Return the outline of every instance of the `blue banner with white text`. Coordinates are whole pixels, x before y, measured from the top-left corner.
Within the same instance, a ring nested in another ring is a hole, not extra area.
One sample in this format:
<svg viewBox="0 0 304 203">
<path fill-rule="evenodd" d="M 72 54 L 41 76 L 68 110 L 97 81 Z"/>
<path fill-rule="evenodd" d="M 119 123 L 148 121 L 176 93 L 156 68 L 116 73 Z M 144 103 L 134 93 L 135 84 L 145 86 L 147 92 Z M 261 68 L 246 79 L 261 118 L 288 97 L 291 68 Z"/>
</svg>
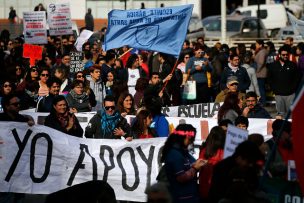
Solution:
<svg viewBox="0 0 304 203">
<path fill-rule="evenodd" d="M 184 5 L 183 6 L 169 7 L 144 9 L 128 10 L 112 10 L 108 15 L 108 27 L 105 40 L 105 50 L 122 47 L 122 46 L 127 45 L 130 47 L 145 50 L 156 51 L 172 55 L 178 57 L 187 33 L 189 23 L 192 13 L 193 5 Z"/>
</svg>

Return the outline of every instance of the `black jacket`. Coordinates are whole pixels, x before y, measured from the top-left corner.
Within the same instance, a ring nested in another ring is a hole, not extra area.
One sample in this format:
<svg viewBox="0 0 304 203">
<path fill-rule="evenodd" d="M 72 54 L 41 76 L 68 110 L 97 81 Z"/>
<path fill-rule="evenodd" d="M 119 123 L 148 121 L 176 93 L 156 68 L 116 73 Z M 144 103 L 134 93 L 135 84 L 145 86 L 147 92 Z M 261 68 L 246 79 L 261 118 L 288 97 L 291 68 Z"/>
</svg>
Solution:
<svg viewBox="0 0 304 203">
<path fill-rule="evenodd" d="M 275 95 L 287 96 L 292 94 L 296 92 L 298 86 L 301 78 L 301 73 L 294 63 L 289 61 L 288 61 L 282 66 L 280 62 L 281 61 L 275 61 L 275 62 L 268 66 L 268 81 Z"/>
<path fill-rule="evenodd" d="M 38 101 L 37 113 L 38 112 L 50 112 L 52 108 L 53 104 L 53 101 L 55 97 L 55 95 L 51 94 L 48 95 L 43 97 Z"/>
<path fill-rule="evenodd" d="M 44 125 L 59 131 L 76 137 L 83 137 L 83 130 L 79 123 L 78 119 L 75 117 L 76 126 L 75 130 L 74 128 L 72 128 L 68 131 L 64 128 L 61 125 L 57 117 L 53 114 L 49 114 L 45 119 Z"/>
<path fill-rule="evenodd" d="M 248 112 L 248 116 L 246 117 L 251 118 L 273 118 L 270 115 L 266 110 L 267 109 L 265 109 L 258 104 L 256 105 L 255 106 L 255 107 Z"/>
<path fill-rule="evenodd" d="M 102 130 L 101 129 L 101 125 L 102 111 L 98 111 L 97 114 L 94 115 L 89 122 L 88 125 L 85 130 L 85 136 L 86 138 L 105 139 L 117 139 L 121 137 L 119 137 L 114 135 L 113 132 L 110 134 L 103 134 Z M 120 128 L 119 127 L 127 134 L 123 137 L 131 137 L 131 130 L 130 126 L 127 121 L 124 117 L 120 116 L 119 121 L 116 126 L 116 128 Z"/>
</svg>

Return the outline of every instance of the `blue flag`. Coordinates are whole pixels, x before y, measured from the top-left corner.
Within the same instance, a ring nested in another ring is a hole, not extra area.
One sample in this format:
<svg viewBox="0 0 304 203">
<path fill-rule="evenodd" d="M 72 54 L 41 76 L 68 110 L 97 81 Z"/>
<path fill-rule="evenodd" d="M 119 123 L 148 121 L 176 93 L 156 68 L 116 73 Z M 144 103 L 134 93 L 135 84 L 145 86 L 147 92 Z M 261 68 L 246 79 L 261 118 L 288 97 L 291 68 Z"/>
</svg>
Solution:
<svg viewBox="0 0 304 203">
<path fill-rule="evenodd" d="M 184 41 L 186 37 L 188 26 L 192 13 L 193 5 L 185 5 L 183 6 L 169 7 L 145 9 L 127 10 L 112 10 L 108 15 L 108 28 L 106 34 L 104 45 L 106 50 L 117 48 L 127 45 L 131 47 L 143 50 L 147 50 L 156 51 L 168 54 L 173 55 L 177 58 L 179 55 Z"/>
</svg>

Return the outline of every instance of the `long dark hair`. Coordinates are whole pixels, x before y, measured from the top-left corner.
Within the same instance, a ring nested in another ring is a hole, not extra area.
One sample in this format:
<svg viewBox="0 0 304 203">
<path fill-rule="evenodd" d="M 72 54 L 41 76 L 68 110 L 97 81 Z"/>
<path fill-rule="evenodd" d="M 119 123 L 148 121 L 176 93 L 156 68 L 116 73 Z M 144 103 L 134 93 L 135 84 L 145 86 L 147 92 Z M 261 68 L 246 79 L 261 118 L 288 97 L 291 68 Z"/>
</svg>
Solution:
<svg viewBox="0 0 304 203">
<path fill-rule="evenodd" d="M 208 159 L 214 156 L 219 149 L 224 149 L 225 140 L 226 136 L 225 135 L 225 131 L 220 126 L 216 126 L 212 128 L 205 142 L 202 144 L 201 149 L 205 149 L 205 153 L 204 155 L 206 159 Z"/>
<path fill-rule="evenodd" d="M 239 100 L 238 93 L 230 92 L 229 92 L 225 98 L 223 105 L 220 108 L 218 112 L 218 121 L 221 121 L 224 116 L 229 110 L 233 110 L 239 115 L 241 115 L 241 110 L 239 106 L 238 107 Z"/>
<path fill-rule="evenodd" d="M 152 115 L 150 111 L 145 109 L 141 110 L 136 116 L 136 119 L 133 125 L 132 126 L 132 130 L 137 133 L 137 134 L 145 131 L 145 126 L 146 128 L 144 121 L 145 123 L 145 118 L 146 120 L 149 116 L 152 117 Z"/>
<path fill-rule="evenodd" d="M 195 136 L 191 137 L 191 141 L 193 141 L 195 140 L 196 130 L 191 124 L 179 124 L 175 129 L 175 131 L 170 135 L 169 136 L 166 141 L 163 149 L 161 158 L 161 162 L 164 162 L 169 151 L 172 147 L 176 145 L 180 147 L 181 148 L 185 148 L 184 141 L 187 136 L 185 135 L 181 135 L 175 132 L 179 131 L 188 132 L 193 132 Z"/>
<path fill-rule="evenodd" d="M 126 111 L 123 105 L 125 99 L 129 96 L 130 96 L 132 101 L 132 105 L 129 113 L 135 113 L 135 108 L 134 97 L 132 96 L 133 95 L 127 92 L 123 92 L 118 99 L 117 105 L 118 109 L 120 112 L 121 113 L 126 112 Z"/>
</svg>

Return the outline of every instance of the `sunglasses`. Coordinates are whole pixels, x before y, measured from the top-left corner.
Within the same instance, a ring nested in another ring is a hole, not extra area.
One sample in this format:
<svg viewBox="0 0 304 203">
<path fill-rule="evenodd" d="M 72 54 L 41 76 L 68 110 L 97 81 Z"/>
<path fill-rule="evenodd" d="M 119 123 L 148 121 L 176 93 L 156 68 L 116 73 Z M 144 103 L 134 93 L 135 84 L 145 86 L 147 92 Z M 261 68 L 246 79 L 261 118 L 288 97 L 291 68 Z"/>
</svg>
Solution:
<svg viewBox="0 0 304 203">
<path fill-rule="evenodd" d="M 82 75 L 77 75 L 77 78 L 84 78 L 84 76 Z"/>
<path fill-rule="evenodd" d="M 6 84 L 5 83 L 4 88 L 8 87 L 12 87 L 11 86 L 10 84 Z"/>
<path fill-rule="evenodd" d="M 183 57 L 186 59 L 191 58 L 189 57 Z"/>
<path fill-rule="evenodd" d="M 281 56 L 288 56 L 288 54 L 281 54 Z"/>
<path fill-rule="evenodd" d="M 9 104 L 12 105 L 16 107 L 20 105 L 20 102 L 15 102 L 17 103 L 13 103 Z"/>
<path fill-rule="evenodd" d="M 37 69 L 31 69 L 31 72 L 37 72 Z"/>
<path fill-rule="evenodd" d="M 231 86 L 238 86 L 238 83 L 233 83 L 231 84 L 229 85 Z"/>
<path fill-rule="evenodd" d="M 115 106 L 105 106 L 105 108 L 104 106 L 105 110 L 110 110 L 110 109 L 114 110 L 115 108 Z"/>
<path fill-rule="evenodd" d="M 45 77 L 49 77 L 49 74 L 41 74 L 41 76 Z"/>
</svg>

